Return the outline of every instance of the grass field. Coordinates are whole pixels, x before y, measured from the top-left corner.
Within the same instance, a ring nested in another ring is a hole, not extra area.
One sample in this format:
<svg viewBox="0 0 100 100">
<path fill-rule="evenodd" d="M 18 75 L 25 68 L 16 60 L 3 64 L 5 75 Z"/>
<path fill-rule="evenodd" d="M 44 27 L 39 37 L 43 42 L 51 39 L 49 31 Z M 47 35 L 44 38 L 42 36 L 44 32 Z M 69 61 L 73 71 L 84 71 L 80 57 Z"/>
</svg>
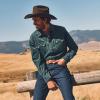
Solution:
<svg viewBox="0 0 100 100">
<path fill-rule="evenodd" d="M 17 82 L 25 80 L 25 76 L 26 72 L 33 71 L 37 70 L 36 69 L 35 65 L 33 64 L 31 60 L 31 56 L 30 53 L 25 53 L 27 54 L 0 54 L 0 100 L 28 100 L 29 98 L 29 94 L 27 93 L 17 93 L 16 90 L 16 86 Z M 68 63 L 68 67 L 72 74 L 74 73 L 78 73 L 83 72 L 95 70 L 100 70 L 100 51 L 79 50 L 76 56 Z M 73 88 L 73 92 L 75 96 L 76 100 L 100 100 L 100 83 L 96 84 L 93 84 L 80 86 L 76 86 Z M 49 96 L 48 94 L 47 100 L 51 100 L 53 97 L 53 100 L 63 100 L 61 94 L 59 90 L 58 90 L 54 92 L 50 91 Z"/>
</svg>

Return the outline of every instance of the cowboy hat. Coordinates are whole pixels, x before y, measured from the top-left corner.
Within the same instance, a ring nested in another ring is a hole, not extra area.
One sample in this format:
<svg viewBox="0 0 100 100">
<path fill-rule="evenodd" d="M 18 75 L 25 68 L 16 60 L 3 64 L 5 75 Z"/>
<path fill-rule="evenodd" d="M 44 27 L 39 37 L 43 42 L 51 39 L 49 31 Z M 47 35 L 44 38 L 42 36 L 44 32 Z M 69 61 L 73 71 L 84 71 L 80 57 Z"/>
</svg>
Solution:
<svg viewBox="0 0 100 100">
<path fill-rule="evenodd" d="M 58 19 L 57 18 L 49 13 L 49 8 L 46 6 L 40 5 L 36 5 L 38 6 L 34 6 L 33 9 L 32 13 L 31 14 L 27 14 L 24 18 L 25 19 L 31 18 L 36 16 L 43 17 L 48 17 L 54 20 Z"/>
</svg>

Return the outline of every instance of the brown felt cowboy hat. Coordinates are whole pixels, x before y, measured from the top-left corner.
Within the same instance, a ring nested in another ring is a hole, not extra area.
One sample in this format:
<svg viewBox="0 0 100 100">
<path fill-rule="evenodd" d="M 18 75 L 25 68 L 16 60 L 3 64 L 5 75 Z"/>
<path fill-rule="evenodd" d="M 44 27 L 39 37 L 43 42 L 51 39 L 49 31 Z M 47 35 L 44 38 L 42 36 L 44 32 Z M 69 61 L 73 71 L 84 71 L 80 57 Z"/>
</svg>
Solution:
<svg viewBox="0 0 100 100">
<path fill-rule="evenodd" d="M 27 14 L 24 18 L 25 19 L 31 18 L 37 16 L 44 17 L 48 17 L 54 20 L 58 19 L 57 18 L 49 13 L 49 8 L 46 6 L 40 5 L 36 5 L 38 6 L 34 6 L 33 9 L 32 13 L 31 14 Z"/>
</svg>

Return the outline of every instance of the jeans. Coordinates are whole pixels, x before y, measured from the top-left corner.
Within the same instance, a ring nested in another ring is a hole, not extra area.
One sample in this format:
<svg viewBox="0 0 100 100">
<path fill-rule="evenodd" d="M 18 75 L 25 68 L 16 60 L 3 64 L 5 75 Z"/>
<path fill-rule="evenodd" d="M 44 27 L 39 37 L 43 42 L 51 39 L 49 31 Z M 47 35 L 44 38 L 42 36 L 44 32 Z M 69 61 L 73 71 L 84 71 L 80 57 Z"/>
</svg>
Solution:
<svg viewBox="0 0 100 100">
<path fill-rule="evenodd" d="M 55 64 L 48 64 L 48 66 L 47 66 L 50 73 L 52 77 L 51 81 L 52 80 L 54 80 L 58 86 L 61 92 L 64 99 L 65 100 L 75 100 L 75 99 L 72 92 L 72 87 L 71 76 L 69 70 L 68 71 L 67 67 L 61 65 Z M 34 100 L 46 100 L 46 97 L 49 91 L 47 84 L 42 77 L 42 75 L 41 77 L 38 73 L 37 78 L 37 80 L 34 92 Z"/>
</svg>

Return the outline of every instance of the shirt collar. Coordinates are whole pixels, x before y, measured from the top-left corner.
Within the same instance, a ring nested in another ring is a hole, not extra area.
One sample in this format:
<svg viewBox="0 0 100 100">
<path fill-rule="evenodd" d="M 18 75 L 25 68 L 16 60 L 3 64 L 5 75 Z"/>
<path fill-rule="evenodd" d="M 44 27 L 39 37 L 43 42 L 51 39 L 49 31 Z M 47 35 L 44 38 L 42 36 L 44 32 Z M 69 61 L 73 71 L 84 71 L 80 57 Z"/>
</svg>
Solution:
<svg viewBox="0 0 100 100">
<path fill-rule="evenodd" d="M 53 26 L 54 25 L 50 24 L 49 31 L 47 35 L 41 30 L 37 30 L 40 32 L 39 37 L 50 36 L 51 36 L 51 35 L 53 32 Z"/>
</svg>

